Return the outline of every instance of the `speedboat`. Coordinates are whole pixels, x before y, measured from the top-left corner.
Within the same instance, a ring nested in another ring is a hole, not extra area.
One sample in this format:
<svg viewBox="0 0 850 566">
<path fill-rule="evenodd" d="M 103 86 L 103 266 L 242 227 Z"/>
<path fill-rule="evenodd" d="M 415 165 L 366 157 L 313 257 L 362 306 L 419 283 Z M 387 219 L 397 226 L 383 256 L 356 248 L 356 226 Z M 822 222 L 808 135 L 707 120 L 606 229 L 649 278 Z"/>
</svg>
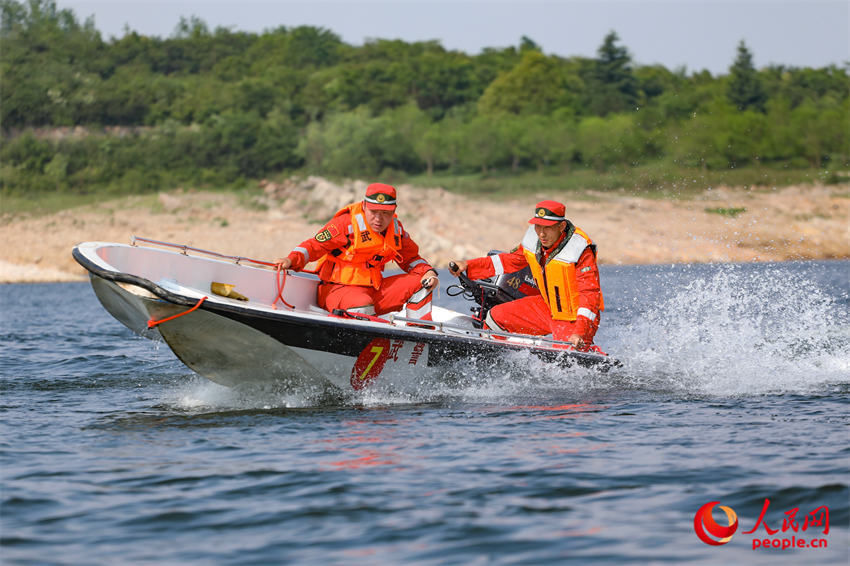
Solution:
<svg viewBox="0 0 850 566">
<path fill-rule="evenodd" d="M 222 254 L 178 244 L 134 237 L 130 244 L 86 242 L 73 248 L 73 258 L 88 271 L 94 292 L 105 309 L 133 332 L 148 338 L 164 341 L 184 364 L 205 378 L 226 386 L 275 382 L 292 389 L 309 388 L 349 392 L 380 383 L 391 386 L 394 381 L 439 379 L 452 365 L 472 360 L 492 364 L 511 352 L 528 352 L 536 358 L 564 367 L 583 366 L 605 371 L 620 363 L 599 350 L 578 351 L 569 344 L 542 337 L 491 331 L 480 327 L 487 307 L 510 298 L 495 282 L 476 282 L 463 278 L 462 293 L 478 303 L 471 315 L 434 305 L 431 321 L 406 318 L 402 311 L 379 317 L 340 311 L 329 312 L 316 305 L 318 279 L 315 273 L 278 270 L 273 263 Z"/>
</svg>

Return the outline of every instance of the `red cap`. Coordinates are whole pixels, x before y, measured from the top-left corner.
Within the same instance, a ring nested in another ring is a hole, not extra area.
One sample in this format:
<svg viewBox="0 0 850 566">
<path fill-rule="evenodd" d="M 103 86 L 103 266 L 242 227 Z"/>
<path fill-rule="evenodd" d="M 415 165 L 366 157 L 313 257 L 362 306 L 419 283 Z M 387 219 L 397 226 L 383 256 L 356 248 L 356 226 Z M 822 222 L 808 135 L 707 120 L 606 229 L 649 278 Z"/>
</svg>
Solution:
<svg viewBox="0 0 850 566">
<path fill-rule="evenodd" d="M 565 215 L 565 205 L 556 201 L 546 200 L 538 203 L 535 208 L 535 215 L 528 223 L 535 224 L 550 226 L 566 220 Z"/>
<path fill-rule="evenodd" d="M 396 189 L 389 185 L 381 183 L 373 183 L 368 186 L 366 190 L 364 202 L 364 207 L 374 210 L 395 210 L 397 203 Z"/>
</svg>

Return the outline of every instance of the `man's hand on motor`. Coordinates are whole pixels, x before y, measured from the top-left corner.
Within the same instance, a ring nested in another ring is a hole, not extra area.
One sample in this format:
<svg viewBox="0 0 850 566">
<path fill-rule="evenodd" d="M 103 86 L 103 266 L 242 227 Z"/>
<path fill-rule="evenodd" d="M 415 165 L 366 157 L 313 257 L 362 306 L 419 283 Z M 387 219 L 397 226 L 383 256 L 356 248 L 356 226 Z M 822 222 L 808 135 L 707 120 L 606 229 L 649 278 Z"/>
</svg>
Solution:
<svg viewBox="0 0 850 566">
<path fill-rule="evenodd" d="M 452 275 L 456 277 L 467 269 L 468 262 L 464 260 L 458 260 L 454 261 L 449 261 L 449 270 Z"/>
</svg>

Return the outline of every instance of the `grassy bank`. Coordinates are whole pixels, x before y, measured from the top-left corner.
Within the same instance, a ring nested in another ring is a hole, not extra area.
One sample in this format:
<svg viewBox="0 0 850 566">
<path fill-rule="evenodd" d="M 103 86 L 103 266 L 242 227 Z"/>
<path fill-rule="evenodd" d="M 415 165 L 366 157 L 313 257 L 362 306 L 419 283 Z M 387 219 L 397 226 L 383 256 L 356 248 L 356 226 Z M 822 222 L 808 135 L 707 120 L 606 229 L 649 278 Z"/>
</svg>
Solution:
<svg viewBox="0 0 850 566">
<path fill-rule="evenodd" d="M 612 169 L 602 173 L 589 169 L 578 168 L 565 172 L 561 170 L 547 170 L 543 172 L 520 172 L 515 174 L 499 172 L 488 175 L 460 175 L 438 174 L 431 176 L 421 175 L 406 177 L 404 181 L 417 186 L 439 186 L 456 193 L 494 197 L 543 192 L 624 191 L 630 195 L 652 198 L 688 198 L 703 191 L 707 188 L 721 186 L 767 188 L 816 183 L 831 185 L 850 182 L 850 171 L 842 174 L 816 169 L 776 169 L 765 167 L 749 167 L 725 170 L 703 170 L 658 164 L 650 164 L 624 169 Z"/>
<path fill-rule="evenodd" d="M 488 174 L 459 174 L 439 173 L 432 175 L 407 175 L 397 172 L 388 172 L 373 179 L 398 184 L 405 183 L 423 187 L 442 187 L 451 192 L 473 197 L 506 198 L 524 194 L 575 192 L 577 198 L 586 198 L 585 191 L 622 191 L 629 195 L 661 199 L 687 199 L 709 187 L 730 186 L 737 187 L 768 188 L 819 183 L 831 185 L 850 182 L 850 172 L 839 173 L 817 169 L 777 169 L 766 167 L 749 167 L 719 171 L 672 167 L 664 164 L 650 164 L 624 169 L 614 169 L 601 173 L 591 169 L 577 168 L 567 171 L 553 168 L 542 171 L 522 171 L 515 173 L 494 170 Z M 26 197 L 0 194 L 0 208 L 4 215 L 41 215 L 124 196 L 139 195 L 137 191 L 122 192 L 111 186 L 103 190 L 93 187 L 84 194 L 62 191 L 37 193 Z M 223 185 L 207 184 L 194 187 L 183 184 L 160 187 L 163 192 L 177 189 L 233 192 L 240 196 L 243 202 L 248 203 L 262 192 L 257 179 L 244 179 L 237 182 Z M 288 173 L 271 178 L 280 182 L 289 177 Z M 304 177 L 310 173 L 300 171 L 292 175 Z M 335 182 L 341 178 L 328 177 Z M 155 194 L 147 191 L 141 194 Z"/>
</svg>

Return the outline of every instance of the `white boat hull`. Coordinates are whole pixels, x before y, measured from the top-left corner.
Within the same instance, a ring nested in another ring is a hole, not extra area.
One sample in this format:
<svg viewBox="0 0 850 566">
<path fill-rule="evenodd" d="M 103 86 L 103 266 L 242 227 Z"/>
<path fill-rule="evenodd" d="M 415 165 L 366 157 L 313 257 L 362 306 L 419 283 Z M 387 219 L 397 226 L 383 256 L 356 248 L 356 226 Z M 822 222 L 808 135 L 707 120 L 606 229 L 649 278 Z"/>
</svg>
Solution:
<svg viewBox="0 0 850 566">
<path fill-rule="evenodd" d="M 288 274 L 279 301 L 274 271 L 232 262 L 193 256 L 157 248 L 90 242 L 75 247 L 74 258 L 89 270 L 93 289 L 106 310 L 133 332 L 152 339 L 162 339 L 183 363 L 204 377 L 228 387 L 274 382 L 294 391 L 351 391 L 378 383 L 388 387 L 433 379 L 445 372 L 446 367 L 469 358 L 491 359 L 506 351 L 529 351 L 544 359 L 564 365 L 596 366 L 603 370 L 617 362 L 598 354 L 572 351 L 550 341 L 526 336 L 494 337 L 475 329 L 471 317 L 435 306 L 432 313 L 439 326 L 428 328 L 409 325 L 409 320 L 391 316 L 385 321 L 361 320 L 336 316 L 316 306 L 317 277 L 309 274 Z M 241 301 L 211 293 L 212 282 L 228 282 L 249 300 Z"/>
</svg>

